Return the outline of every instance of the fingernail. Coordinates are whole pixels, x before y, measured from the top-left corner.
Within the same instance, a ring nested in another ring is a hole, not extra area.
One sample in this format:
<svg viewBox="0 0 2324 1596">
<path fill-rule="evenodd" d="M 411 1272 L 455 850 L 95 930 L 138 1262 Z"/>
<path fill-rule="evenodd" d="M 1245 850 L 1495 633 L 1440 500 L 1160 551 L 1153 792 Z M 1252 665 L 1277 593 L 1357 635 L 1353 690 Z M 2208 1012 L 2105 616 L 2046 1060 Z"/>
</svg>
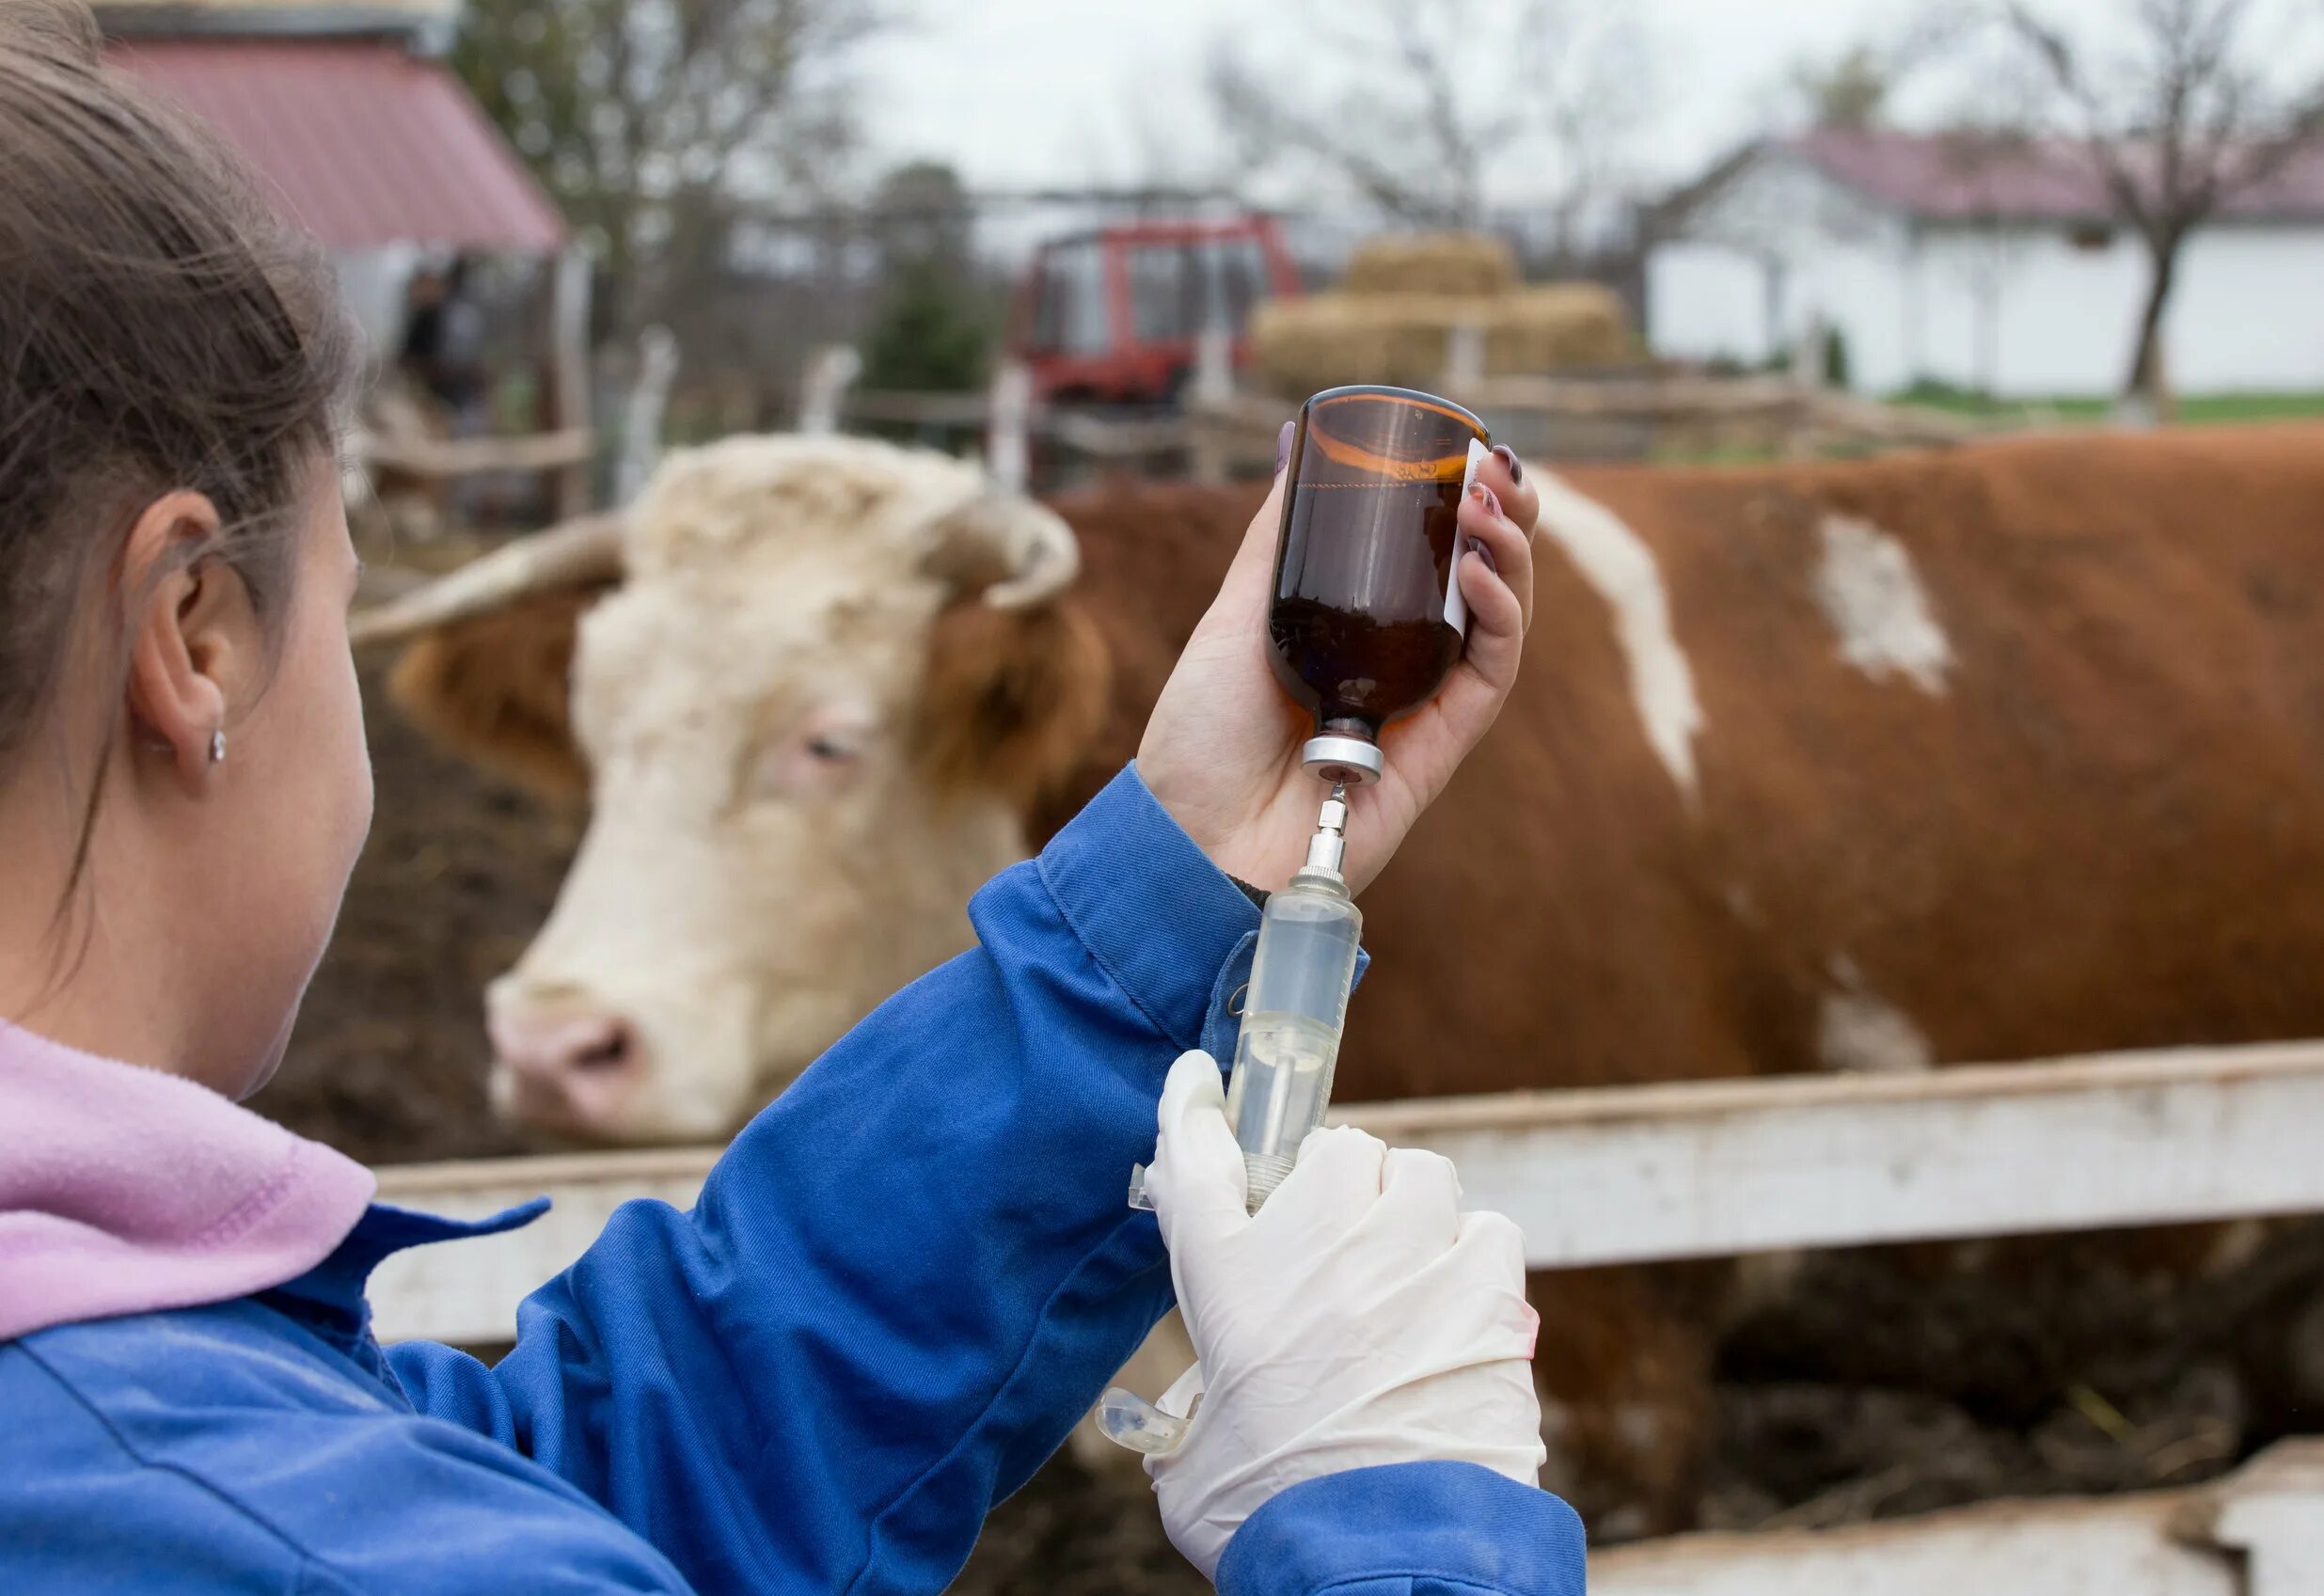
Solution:
<svg viewBox="0 0 2324 1596">
<path fill-rule="evenodd" d="M 1278 432 L 1277 452 L 1274 469 L 1276 475 L 1282 474 L 1287 467 L 1296 423 L 1286 421 Z"/>
<path fill-rule="evenodd" d="M 1496 517 L 1500 516 L 1501 509 L 1497 497 L 1488 488 L 1484 488 L 1480 487 L 1482 500 L 1487 510 Z"/>
<path fill-rule="evenodd" d="M 1497 564 L 1490 549 L 1479 540 L 1472 538 L 1467 541 L 1468 549 L 1478 556 L 1491 570 L 1497 574 Z"/>
<path fill-rule="evenodd" d="M 1495 445 L 1491 451 L 1500 458 L 1507 467 L 1512 483 L 1522 482 L 1523 466 L 1508 445 Z"/>
</svg>

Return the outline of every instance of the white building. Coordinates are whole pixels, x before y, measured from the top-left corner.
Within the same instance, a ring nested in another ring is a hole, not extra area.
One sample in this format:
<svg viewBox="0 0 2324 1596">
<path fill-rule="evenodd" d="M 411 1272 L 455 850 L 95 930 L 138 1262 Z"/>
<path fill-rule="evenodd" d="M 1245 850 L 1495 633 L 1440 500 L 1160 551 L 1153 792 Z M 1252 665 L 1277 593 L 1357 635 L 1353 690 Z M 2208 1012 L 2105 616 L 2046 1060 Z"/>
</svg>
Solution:
<svg viewBox="0 0 2324 1596">
<path fill-rule="evenodd" d="M 1652 249 L 1647 267 L 1647 327 L 1652 350 L 1667 357 L 1760 363 L 1779 356 L 1803 328 L 1818 322 L 1845 335 L 1852 383 L 1862 391 L 1888 392 L 1925 378 L 2009 397 L 2097 395 L 2117 389 L 2126 370 L 2149 272 L 2142 245 L 2115 219 L 2088 155 L 2071 146 L 1896 133 L 1826 130 L 1747 149 L 1698 186 L 1679 219 L 1677 235 Z M 2180 393 L 2324 390 L 2324 148 L 2290 164 L 2271 182 L 2238 196 L 2185 246 L 2165 324 L 2165 372 Z"/>
</svg>

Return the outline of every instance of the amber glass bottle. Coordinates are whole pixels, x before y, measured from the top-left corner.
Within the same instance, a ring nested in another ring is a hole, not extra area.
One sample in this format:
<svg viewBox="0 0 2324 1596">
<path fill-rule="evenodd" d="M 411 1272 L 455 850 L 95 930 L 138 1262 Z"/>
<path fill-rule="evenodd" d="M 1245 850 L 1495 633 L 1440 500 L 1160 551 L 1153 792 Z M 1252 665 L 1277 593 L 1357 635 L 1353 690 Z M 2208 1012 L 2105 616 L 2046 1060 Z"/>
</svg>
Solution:
<svg viewBox="0 0 2324 1596">
<path fill-rule="evenodd" d="M 1384 723 L 1427 703 L 1461 656 L 1467 616 L 1455 581 L 1459 505 L 1476 465 L 1491 443 L 1479 419 L 1447 401 L 1408 389 L 1350 386 L 1315 394 L 1301 409 L 1289 457 L 1269 626 L 1274 672 L 1294 700 L 1315 716 L 1318 735 L 1304 750 L 1307 765 L 1330 780 L 1371 781 L 1385 767 L 1376 743 Z"/>
</svg>

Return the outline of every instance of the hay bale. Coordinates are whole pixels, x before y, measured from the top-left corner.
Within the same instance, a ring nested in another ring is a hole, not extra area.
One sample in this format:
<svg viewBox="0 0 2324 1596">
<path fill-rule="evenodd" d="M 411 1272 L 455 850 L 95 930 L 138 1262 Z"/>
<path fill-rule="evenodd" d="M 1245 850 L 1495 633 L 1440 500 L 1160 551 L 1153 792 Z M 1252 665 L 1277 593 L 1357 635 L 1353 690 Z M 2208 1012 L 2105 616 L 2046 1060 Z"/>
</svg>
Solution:
<svg viewBox="0 0 2324 1596">
<path fill-rule="evenodd" d="M 1443 295 L 1489 295 L 1506 292 L 1517 285 L 1518 274 L 1513 255 L 1507 242 L 1494 236 L 1455 232 L 1389 234 L 1368 240 L 1354 252 L 1341 285 L 1350 293 L 1420 293 Z"/>
<path fill-rule="evenodd" d="M 1254 371 L 1268 389 L 1290 398 L 1350 383 L 1383 383 L 1429 388 L 1440 385 L 1447 370 L 1451 333 L 1465 324 L 1483 328 L 1486 375 L 1540 374 L 1576 368 L 1622 364 L 1636 357 L 1636 343 L 1619 296 L 1596 284 L 1557 284 L 1493 295 L 1323 293 L 1264 304 L 1255 313 L 1250 330 Z"/>
<path fill-rule="evenodd" d="M 1487 374 L 1526 374 L 1628 364 L 1640 358 L 1640 347 L 1620 295 L 1600 283 L 1576 282 L 1540 285 L 1520 290 L 1501 302 L 1487 328 L 1485 356 Z"/>
</svg>

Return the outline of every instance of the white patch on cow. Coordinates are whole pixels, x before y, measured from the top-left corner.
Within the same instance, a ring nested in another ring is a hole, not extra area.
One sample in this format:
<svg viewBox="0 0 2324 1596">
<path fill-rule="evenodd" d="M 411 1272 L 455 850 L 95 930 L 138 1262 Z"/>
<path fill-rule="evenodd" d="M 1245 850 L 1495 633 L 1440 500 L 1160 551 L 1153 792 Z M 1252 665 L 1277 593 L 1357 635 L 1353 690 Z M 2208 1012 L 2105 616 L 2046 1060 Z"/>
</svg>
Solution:
<svg viewBox="0 0 2324 1596">
<path fill-rule="evenodd" d="M 1820 1008 L 1817 1045 L 1819 1062 L 1829 1071 L 1852 1073 L 1902 1073 L 1925 1071 L 1935 1067 L 1932 1044 L 1907 1016 L 1863 985 L 1854 963 L 1843 956 L 1832 961 L 1832 974 L 1842 988 L 1825 995 Z"/>
<path fill-rule="evenodd" d="M 1949 640 L 1938 624 L 1905 548 L 1895 537 L 1858 518 L 1832 513 L 1821 521 L 1822 561 L 1814 579 L 1817 602 L 1839 637 L 1841 659 L 1876 681 L 1900 672 L 1927 694 L 1942 696 L 1952 659 Z"/>
<path fill-rule="evenodd" d="M 1675 636 L 1668 593 L 1651 548 L 1610 511 L 1543 469 L 1537 478 L 1541 509 L 1536 530 L 1556 541 L 1569 559 L 1612 609 L 1626 659 L 1631 692 L 1649 744 L 1689 800 L 1698 792 L 1693 740 L 1706 726 L 1689 662 Z"/>
</svg>

